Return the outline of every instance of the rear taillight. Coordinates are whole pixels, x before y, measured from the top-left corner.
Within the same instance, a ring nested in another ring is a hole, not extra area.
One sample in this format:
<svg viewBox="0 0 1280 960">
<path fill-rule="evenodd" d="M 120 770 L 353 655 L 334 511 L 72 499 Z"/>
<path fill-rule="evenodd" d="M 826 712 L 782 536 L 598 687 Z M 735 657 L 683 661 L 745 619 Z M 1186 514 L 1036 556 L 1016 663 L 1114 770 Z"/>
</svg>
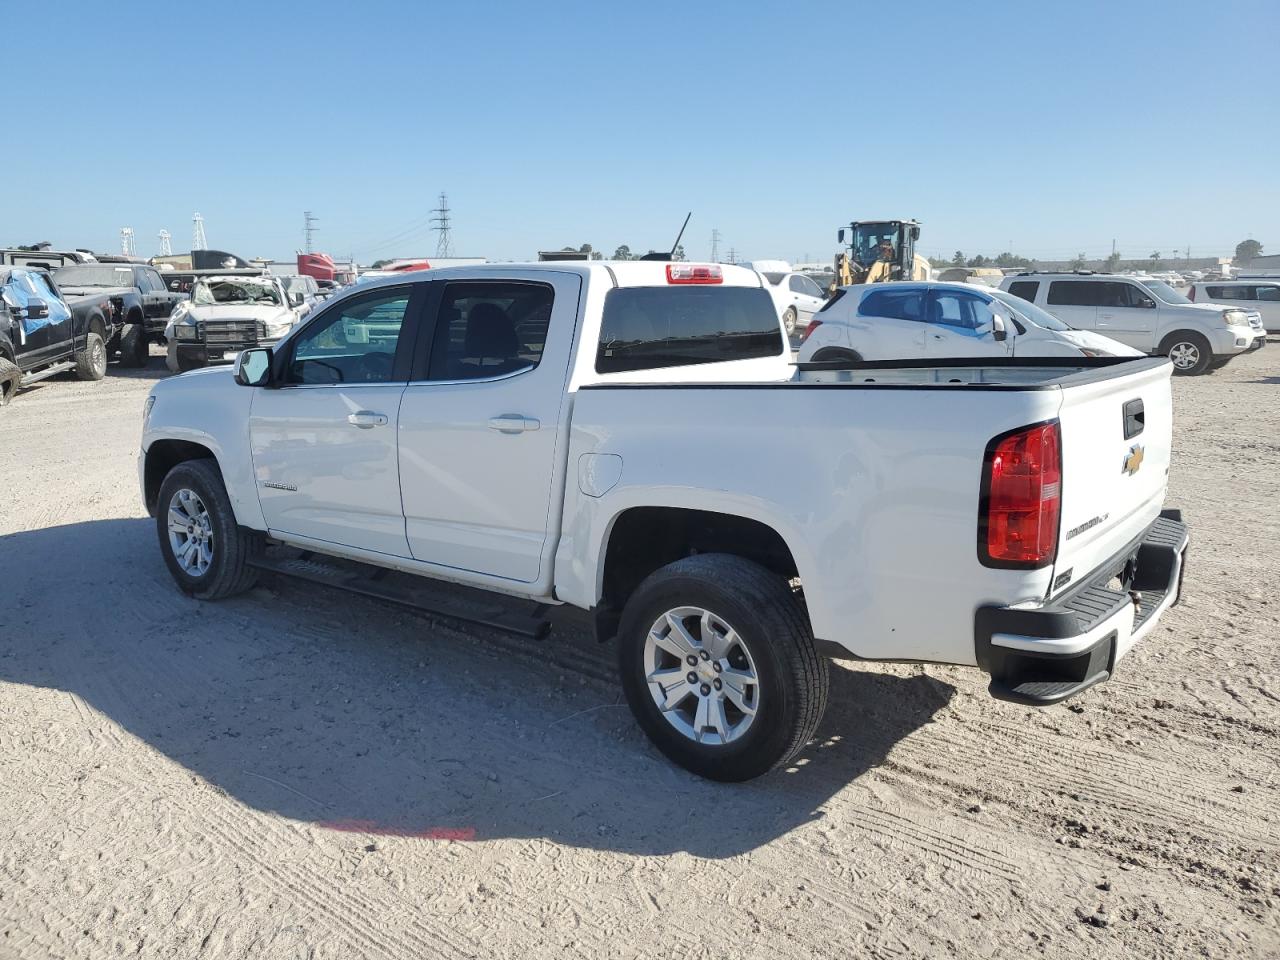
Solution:
<svg viewBox="0 0 1280 960">
<path fill-rule="evenodd" d="M 723 272 L 721 266 L 717 264 L 707 265 L 683 263 L 671 263 L 666 266 L 666 273 L 668 284 L 721 284 L 723 280 Z"/>
<path fill-rule="evenodd" d="M 984 462 L 983 489 L 979 514 L 979 556 L 984 565 L 998 567 L 1037 568 L 1052 564 L 1056 556 L 1061 502 L 1061 441 L 1059 424 L 1055 421 L 1023 429 L 998 437 L 988 445 Z"/>
<path fill-rule="evenodd" d="M 822 321 L 815 318 L 809 322 L 802 334 L 800 342 L 803 344 L 809 337 L 822 323 Z"/>
</svg>

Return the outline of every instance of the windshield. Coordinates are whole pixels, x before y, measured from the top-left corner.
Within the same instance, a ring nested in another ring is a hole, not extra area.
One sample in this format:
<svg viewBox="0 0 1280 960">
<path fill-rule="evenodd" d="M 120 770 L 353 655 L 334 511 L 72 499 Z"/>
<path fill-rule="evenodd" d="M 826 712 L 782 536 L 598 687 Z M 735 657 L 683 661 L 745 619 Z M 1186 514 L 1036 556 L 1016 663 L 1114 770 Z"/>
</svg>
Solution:
<svg viewBox="0 0 1280 960">
<path fill-rule="evenodd" d="M 266 282 L 247 280 L 218 280 L 198 282 L 192 290 L 191 300 L 194 305 L 205 305 L 239 303 L 250 303 L 276 305 L 281 305 L 281 299 L 274 285 Z"/>
<path fill-rule="evenodd" d="M 1163 302 L 1174 305 L 1189 304 L 1193 302 L 1176 291 L 1173 287 L 1164 281 L 1153 279 L 1139 278 L 1139 282 Z"/>
<path fill-rule="evenodd" d="M 1053 331 L 1067 331 L 1073 328 L 1034 304 L 1003 290 L 993 288 L 989 291 L 991 295 L 1007 306 L 1021 318 L 1041 328 Z"/>
<path fill-rule="evenodd" d="M 901 238 L 901 231 L 899 225 L 891 223 L 863 223 L 853 227 L 850 258 L 865 267 L 879 260 L 892 260 L 896 258 Z"/>
<path fill-rule="evenodd" d="M 53 275 L 59 285 L 65 287 L 128 287 L 135 286 L 131 267 L 96 264 L 85 264 L 83 265 L 70 265 L 57 269 Z"/>
</svg>

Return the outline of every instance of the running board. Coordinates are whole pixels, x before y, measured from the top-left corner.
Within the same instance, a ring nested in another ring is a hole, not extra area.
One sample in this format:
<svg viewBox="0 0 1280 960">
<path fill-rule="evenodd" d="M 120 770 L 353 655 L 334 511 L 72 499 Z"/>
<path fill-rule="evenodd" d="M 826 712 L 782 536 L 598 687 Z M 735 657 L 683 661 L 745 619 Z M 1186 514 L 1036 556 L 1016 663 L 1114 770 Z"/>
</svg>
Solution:
<svg viewBox="0 0 1280 960">
<path fill-rule="evenodd" d="M 545 638 L 551 624 L 539 615 L 546 607 L 526 601 L 493 599 L 494 595 L 353 561 L 320 559 L 305 551 L 286 557 L 260 556 L 247 562 L 252 567 L 392 603 L 429 614 L 487 627 L 534 640 Z M 449 591 L 451 596 L 435 595 L 431 587 L 436 585 Z M 534 608 L 528 613 L 513 608 L 518 604 Z"/>
<path fill-rule="evenodd" d="M 63 361 L 42 369 L 37 372 L 24 375 L 19 383 L 19 388 L 24 388 L 32 384 L 61 373 L 67 372 L 75 369 L 77 364 L 73 361 Z"/>
</svg>

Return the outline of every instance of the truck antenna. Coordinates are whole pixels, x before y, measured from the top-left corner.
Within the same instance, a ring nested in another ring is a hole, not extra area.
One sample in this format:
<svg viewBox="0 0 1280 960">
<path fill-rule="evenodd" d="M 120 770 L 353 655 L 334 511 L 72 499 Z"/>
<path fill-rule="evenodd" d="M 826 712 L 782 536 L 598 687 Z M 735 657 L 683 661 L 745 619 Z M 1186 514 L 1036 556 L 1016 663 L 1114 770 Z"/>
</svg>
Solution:
<svg viewBox="0 0 1280 960">
<path fill-rule="evenodd" d="M 679 246 L 681 240 L 692 214 L 691 210 L 687 215 L 685 220 L 679 232 L 668 257 L 668 259 L 673 258 L 676 250 Z"/>
</svg>

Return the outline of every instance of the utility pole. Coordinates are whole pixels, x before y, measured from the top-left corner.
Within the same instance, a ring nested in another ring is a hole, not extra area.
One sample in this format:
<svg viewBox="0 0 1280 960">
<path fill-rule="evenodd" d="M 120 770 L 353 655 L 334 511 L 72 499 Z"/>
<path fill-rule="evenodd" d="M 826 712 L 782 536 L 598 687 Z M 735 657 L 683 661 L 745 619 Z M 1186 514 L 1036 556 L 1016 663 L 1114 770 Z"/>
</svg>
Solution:
<svg viewBox="0 0 1280 960">
<path fill-rule="evenodd" d="M 193 229 L 192 250 L 204 250 L 208 248 L 204 225 L 204 218 L 199 212 L 193 213 Z"/>
<path fill-rule="evenodd" d="M 720 232 L 717 228 L 713 228 L 711 235 L 711 263 L 719 262 L 719 242 L 721 238 Z"/>
<path fill-rule="evenodd" d="M 318 229 L 312 225 L 317 222 L 318 218 L 314 217 L 310 211 L 304 211 L 304 218 L 305 253 L 313 253 L 313 234 Z"/>
<path fill-rule="evenodd" d="M 439 207 L 431 211 L 435 216 L 431 217 L 431 222 L 438 225 L 432 228 L 438 232 L 436 258 L 445 259 L 452 257 L 453 253 L 451 243 L 451 217 L 446 194 L 442 191 L 439 195 Z"/>
<path fill-rule="evenodd" d="M 167 229 L 163 229 L 159 231 L 158 237 L 160 242 L 160 256 L 168 256 L 172 255 L 171 242 L 171 236 Z"/>
</svg>

